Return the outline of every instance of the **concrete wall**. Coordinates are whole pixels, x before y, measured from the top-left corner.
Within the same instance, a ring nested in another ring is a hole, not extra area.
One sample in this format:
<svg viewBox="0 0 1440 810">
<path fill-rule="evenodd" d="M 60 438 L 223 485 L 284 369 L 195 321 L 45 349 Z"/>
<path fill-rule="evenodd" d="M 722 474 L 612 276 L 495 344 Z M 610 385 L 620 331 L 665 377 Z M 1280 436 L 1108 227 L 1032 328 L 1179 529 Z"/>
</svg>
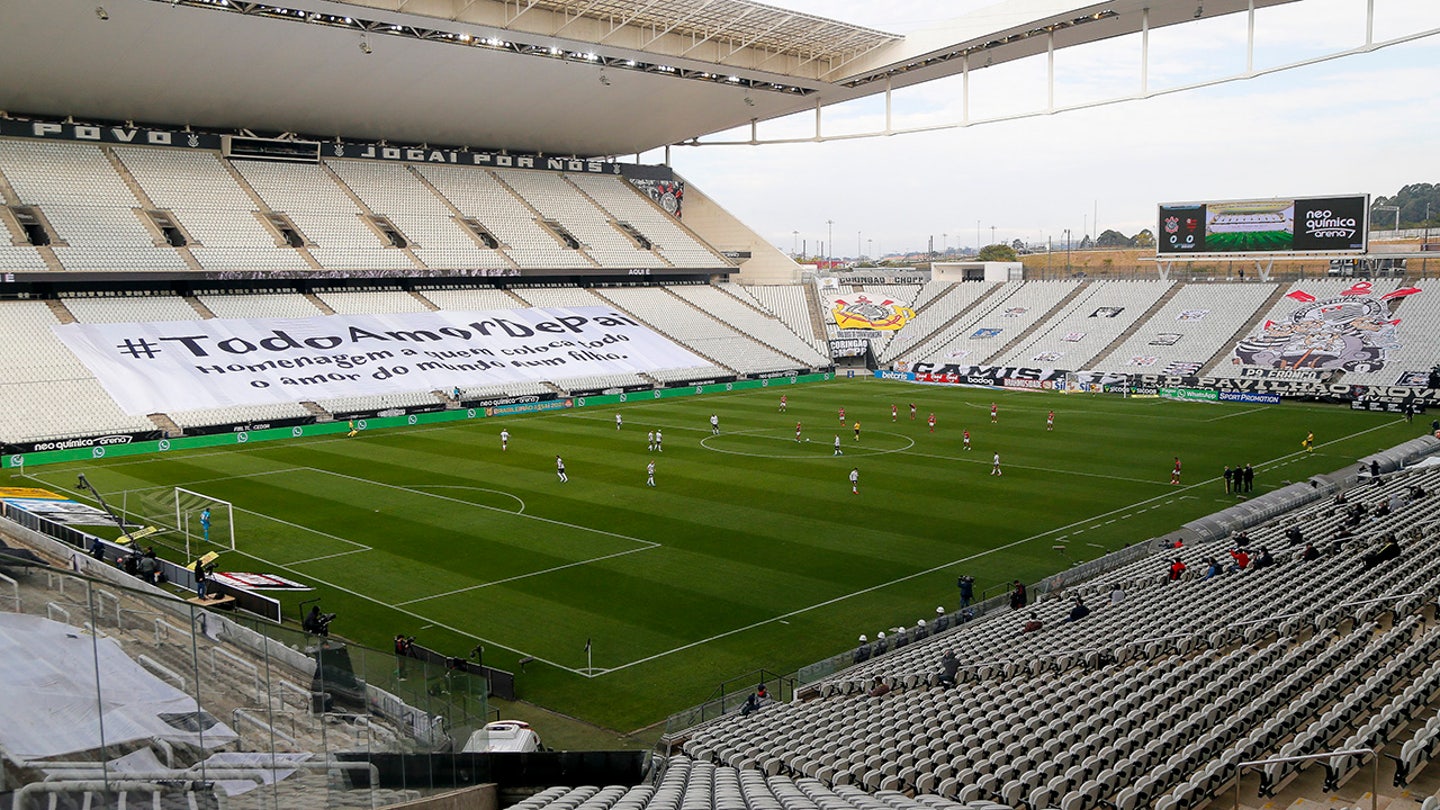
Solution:
<svg viewBox="0 0 1440 810">
<path fill-rule="evenodd" d="M 794 283 L 800 281 L 800 266 L 729 212 L 687 181 L 682 219 L 684 224 L 712 246 L 721 251 L 749 252 L 752 258 L 740 261 L 740 271 L 730 278 L 734 281 L 752 284 Z"/>
</svg>

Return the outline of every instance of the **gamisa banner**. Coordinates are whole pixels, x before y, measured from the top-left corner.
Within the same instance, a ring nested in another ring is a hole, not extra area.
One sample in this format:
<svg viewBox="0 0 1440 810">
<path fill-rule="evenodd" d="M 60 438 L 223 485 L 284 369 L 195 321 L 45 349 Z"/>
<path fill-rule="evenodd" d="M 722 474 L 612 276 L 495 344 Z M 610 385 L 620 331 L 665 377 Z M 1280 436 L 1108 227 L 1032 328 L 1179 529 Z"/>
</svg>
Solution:
<svg viewBox="0 0 1440 810">
<path fill-rule="evenodd" d="M 127 414 L 137 414 L 479 386 L 704 366 L 709 363 L 625 315 L 604 307 L 519 309 L 479 312 L 448 311 L 378 315 L 340 315 L 293 319 L 224 319 L 139 323 L 71 324 L 52 326 L 54 333 L 74 352 Z"/>
</svg>

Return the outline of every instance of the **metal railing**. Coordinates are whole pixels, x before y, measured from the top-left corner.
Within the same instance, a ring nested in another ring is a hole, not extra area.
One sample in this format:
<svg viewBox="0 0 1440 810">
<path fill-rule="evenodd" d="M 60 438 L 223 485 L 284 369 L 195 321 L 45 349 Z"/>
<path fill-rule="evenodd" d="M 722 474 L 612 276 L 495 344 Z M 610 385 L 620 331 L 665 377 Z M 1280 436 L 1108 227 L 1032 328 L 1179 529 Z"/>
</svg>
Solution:
<svg viewBox="0 0 1440 810">
<path fill-rule="evenodd" d="M 1315 754 L 1268 758 L 1261 760 L 1245 761 L 1238 763 L 1236 773 L 1233 809 L 1239 810 L 1241 803 L 1240 799 L 1241 781 L 1246 771 L 1258 768 L 1266 765 L 1327 759 L 1338 756 L 1372 756 L 1371 810 L 1378 810 L 1378 796 L 1380 752 L 1384 746 L 1379 746 L 1373 749 L 1347 749 Z"/>
</svg>

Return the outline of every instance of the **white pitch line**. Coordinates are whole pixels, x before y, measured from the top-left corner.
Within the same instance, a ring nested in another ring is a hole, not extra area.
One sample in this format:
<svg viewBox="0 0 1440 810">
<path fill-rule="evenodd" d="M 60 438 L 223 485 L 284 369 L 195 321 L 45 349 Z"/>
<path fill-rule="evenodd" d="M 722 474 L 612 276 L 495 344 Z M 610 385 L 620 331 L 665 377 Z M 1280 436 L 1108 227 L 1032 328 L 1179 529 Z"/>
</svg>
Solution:
<svg viewBox="0 0 1440 810">
<path fill-rule="evenodd" d="M 1239 411 L 1208 419 L 1202 421 L 1209 423 L 1224 420 L 1236 416 L 1241 416 L 1260 411 L 1265 410 L 1264 406 Z"/>
<path fill-rule="evenodd" d="M 403 606 L 482 589 L 582 566 L 605 560 L 651 550 L 657 546 L 634 548 L 537 570 L 428 596 L 393 603 Z"/>
<path fill-rule="evenodd" d="M 363 553 L 374 550 L 370 548 L 356 548 L 348 551 L 314 557 L 290 562 L 289 565 L 301 565 L 354 554 Z"/>
<path fill-rule="evenodd" d="M 1138 483 L 1164 485 L 1163 482 L 1153 479 L 1144 479 L 1122 476 L 1075 471 L 1028 465 L 1005 463 L 1006 468 L 1037 471 L 1050 473 L 1116 480 Z M 981 457 L 951 456 L 919 452 L 906 451 L 901 451 L 905 455 L 983 465 L 990 462 L 985 460 Z"/>
<path fill-rule="evenodd" d="M 660 543 L 609 531 L 527 514 L 517 513 L 507 510 L 402 486 L 384 483 L 361 477 L 313 467 L 301 468 L 302 469 L 386 488 L 496 512 L 591 533 L 604 535 L 641 544 L 648 547 L 660 547 Z"/>
</svg>

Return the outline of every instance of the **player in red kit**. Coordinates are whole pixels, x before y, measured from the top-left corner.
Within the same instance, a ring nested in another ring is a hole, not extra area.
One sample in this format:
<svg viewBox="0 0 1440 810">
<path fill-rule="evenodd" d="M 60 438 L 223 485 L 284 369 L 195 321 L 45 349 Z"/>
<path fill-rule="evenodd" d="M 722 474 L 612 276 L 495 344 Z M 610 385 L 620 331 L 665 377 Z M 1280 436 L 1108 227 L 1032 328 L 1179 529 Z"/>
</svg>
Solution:
<svg viewBox="0 0 1440 810">
<path fill-rule="evenodd" d="M 1171 474 L 1170 484 L 1175 485 L 1179 485 L 1181 482 L 1181 476 L 1182 466 L 1181 461 L 1178 456 L 1174 458 L 1174 465 Z"/>
<path fill-rule="evenodd" d="M 910 417 L 913 421 L 916 417 L 916 413 L 917 409 L 914 403 L 909 404 Z"/>
<path fill-rule="evenodd" d="M 992 424 L 998 423 L 998 406 L 996 403 L 992 403 L 991 410 L 991 418 Z"/>
<path fill-rule="evenodd" d="M 797 421 L 795 428 L 795 440 L 797 443 L 801 441 L 802 427 L 802 423 Z"/>
<path fill-rule="evenodd" d="M 892 422 L 898 421 L 898 407 L 893 403 L 891 407 L 892 417 Z"/>
<path fill-rule="evenodd" d="M 1047 431 L 1053 431 L 1055 416 L 1054 411 L 1050 410 L 1047 417 Z"/>
<path fill-rule="evenodd" d="M 933 433 L 935 431 L 936 419 L 934 412 L 931 412 L 928 417 L 929 432 Z"/>
<path fill-rule="evenodd" d="M 839 420 L 842 425 L 846 422 L 846 414 L 845 410 L 842 406 L 838 411 L 838 416 Z"/>
<path fill-rule="evenodd" d="M 967 429 L 963 431 L 963 449 L 967 451 L 971 450 L 971 437 L 970 433 Z"/>
<path fill-rule="evenodd" d="M 780 398 L 779 408 L 778 410 L 783 413 L 787 411 L 788 403 L 787 395 L 782 394 Z"/>
</svg>

